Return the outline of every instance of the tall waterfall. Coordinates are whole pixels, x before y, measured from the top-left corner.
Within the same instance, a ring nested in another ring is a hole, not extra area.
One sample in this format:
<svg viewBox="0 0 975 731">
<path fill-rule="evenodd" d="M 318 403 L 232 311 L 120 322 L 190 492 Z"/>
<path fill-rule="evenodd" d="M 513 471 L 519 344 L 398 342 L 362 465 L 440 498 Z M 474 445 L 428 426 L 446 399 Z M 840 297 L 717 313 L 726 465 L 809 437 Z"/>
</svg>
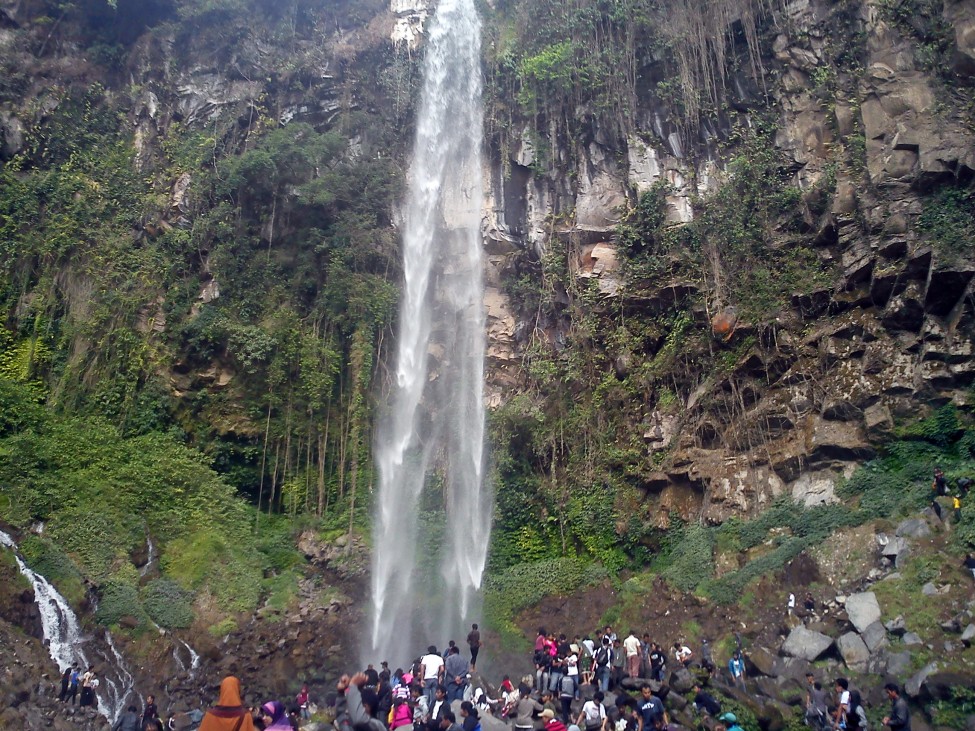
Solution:
<svg viewBox="0 0 975 731">
<path fill-rule="evenodd" d="M 386 417 L 378 426 L 375 449 L 380 480 L 376 510 L 372 582 L 371 659 L 404 662 L 429 643 L 441 644 L 450 637 L 458 639 L 473 610 L 485 563 L 491 524 L 491 495 L 483 484 L 484 442 L 483 380 L 485 336 L 480 227 L 483 203 L 481 151 L 483 129 L 480 23 L 473 0 L 441 0 L 428 35 L 414 151 L 408 175 L 408 194 L 403 218 L 404 286 L 400 315 L 395 387 Z M 430 506 L 419 501 L 435 472 L 443 477 L 442 502 L 433 508 L 446 510 L 446 524 L 417 526 Z M 424 564 L 439 563 L 439 575 L 418 570 L 418 556 Z"/>
</svg>

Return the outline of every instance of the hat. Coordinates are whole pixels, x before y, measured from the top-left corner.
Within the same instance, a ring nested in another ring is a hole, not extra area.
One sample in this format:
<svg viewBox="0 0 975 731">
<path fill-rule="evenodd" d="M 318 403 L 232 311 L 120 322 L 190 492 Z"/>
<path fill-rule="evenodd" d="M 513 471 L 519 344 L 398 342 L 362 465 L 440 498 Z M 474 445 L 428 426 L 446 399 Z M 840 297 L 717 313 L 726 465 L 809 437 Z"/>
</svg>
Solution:
<svg viewBox="0 0 975 731">
<path fill-rule="evenodd" d="M 574 643 L 572 643 L 569 648 L 571 652 L 578 654 L 580 652 L 580 648 L 578 644 Z"/>
<path fill-rule="evenodd" d="M 735 714 L 728 712 L 720 716 L 719 716 L 718 720 L 730 723 L 737 723 L 737 718 Z"/>
<path fill-rule="evenodd" d="M 540 715 L 542 719 L 549 720 L 553 720 L 555 716 L 553 709 L 545 708 L 547 709 L 543 709 Z"/>
</svg>

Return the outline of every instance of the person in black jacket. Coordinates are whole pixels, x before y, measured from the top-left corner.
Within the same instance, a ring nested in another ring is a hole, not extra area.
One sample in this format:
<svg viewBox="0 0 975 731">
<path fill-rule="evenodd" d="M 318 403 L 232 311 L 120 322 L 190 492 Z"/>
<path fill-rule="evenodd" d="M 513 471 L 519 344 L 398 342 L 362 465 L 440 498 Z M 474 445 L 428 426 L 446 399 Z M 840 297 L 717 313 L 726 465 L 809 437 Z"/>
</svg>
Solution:
<svg viewBox="0 0 975 731">
<path fill-rule="evenodd" d="M 130 704 L 127 711 L 120 716 L 115 722 L 112 727 L 112 731 L 140 731 L 141 726 L 140 717 L 135 706 Z"/>
<path fill-rule="evenodd" d="M 883 719 L 883 724 L 888 726 L 893 731 L 911 731 L 911 723 L 909 709 L 906 700 L 900 696 L 900 690 L 898 685 L 894 683 L 886 683 L 885 690 L 891 702 L 891 714 Z"/>
</svg>

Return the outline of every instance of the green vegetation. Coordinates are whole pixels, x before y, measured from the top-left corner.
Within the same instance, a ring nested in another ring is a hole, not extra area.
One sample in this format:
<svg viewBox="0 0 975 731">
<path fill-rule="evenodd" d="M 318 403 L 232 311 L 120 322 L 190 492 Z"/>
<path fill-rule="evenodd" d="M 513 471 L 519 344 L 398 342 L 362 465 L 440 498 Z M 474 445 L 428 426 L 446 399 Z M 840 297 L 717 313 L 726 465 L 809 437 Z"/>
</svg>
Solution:
<svg viewBox="0 0 975 731">
<path fill-rule="evenodd" d="M 501 572 L 491 573 L 485 583 L 485 612 L 493 628 L 502 633 L 507 641 L 519 642 L 523 640 L 518 629 L 512 623 L 513 614 L 518 610 L 533 605 L 547 596 L 568 594 L 582 587 L 590 585 L 606 577 L 605 571 L 591 563 L 569 558 L 559 558 L 518 565 Z"/>
<path fill-rule="evenodd" d="M 104 624 L 115 624 L 127 616 L 144 626 L 147 615 L 162 626 L 179 627 L 190 624 L 193 591 L 212 594 L 217 607 L 227 612 L 253 610 L 267 586 L 265 578 L 284 574 L 300 563 L 293 547 L 284 548 L 285 536 L 291 538 L 286 520 L 264 521 L 260 540 L 252 540 L 256 514 L 215 471 L 203 455 L 161 434 L 126 437 L 104 420 L 65 418 L 36 410 L 17 388 L 6 382 L 0 389 L 0 408 L 14 423 L 31 421 L 31 429 L 4 429 L 0 434 L 0 483 L 9 499 L 0 506 L 0 518 L 24 530 L 38 520 L 46 523 L 44 537 L 29 535 L 20 544 L 26 562 L 56 585 L 74 603 L 84 598 L 83 581 L 98 587 L 101 597 L 97 617 Z M 146 585 L 140 596 L 138 574 L 129 557 L 144 546 L 149 534 L 159 547 L 164 576 Z M 28 416 L 13 413 L 27 405 Z"/>
<path fill-rule="evenodd" d="M 918 222 L 921 231 L 934 248 L 940 263 L 949 265 L 968 262 L 975 247 L 975 193 L 968 189 L 950 186 L 941 188 L 933 195 L 925 199 L 923 210 Z"/>
</svg>

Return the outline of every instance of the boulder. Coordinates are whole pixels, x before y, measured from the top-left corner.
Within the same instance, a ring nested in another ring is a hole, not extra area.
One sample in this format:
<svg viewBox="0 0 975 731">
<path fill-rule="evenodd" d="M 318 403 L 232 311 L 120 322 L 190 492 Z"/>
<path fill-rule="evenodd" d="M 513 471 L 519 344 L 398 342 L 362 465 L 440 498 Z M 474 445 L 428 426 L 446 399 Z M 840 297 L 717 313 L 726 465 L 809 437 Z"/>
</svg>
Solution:
<svg viewBox="0 0 975 731">
<path fill-rule="evenodd" d="M 864 667 L 870 658 L 870 652 L 865 643 L 857 633 L 853 632 L 847 632 L 839 637 L 836 643 L 839 651 L 844 661 L 848 667 L 858 669 Z"/>
<path fill-rule="evenodd" d="M 970 646 L 973 639 L 975 639 L 975 624 L 969 624 L 962 633 L 960 640 L 967 646 Z"/>
<path fill-rule="evenodd" d="M 483 731 L 508 731 L 508 725 L 503 719 L 494 717 L 490 714 L 482 714 L 480 718 L 480 724 Z"/>
<path fill-rule="evenodd" d="M 888 656 L 886 662 L 886 674 L 899 678 L 904 676 L 910 670 L 911 664 L 911 655 L 910 651 L 904 651 L 897 653 L 893 653 Z"/>
<path fill-rule="evenodd" d="M 672 672 L 670 676 L 669 684 L 672 689 L 679 693 L 685 693 L 689 691 L 693 688 L 695 681 L 689 670 L 683 667 L 679 667 Z"/>
<path fill-rule="evenodd" d="M 793 657 L 778 657 L 774 666 L 772 676 L 779 678 L 791 679 L 804 682 L 806 673 L 812 670 L 810 663 L 802 659 Z"/>
<path fill-rule="evenodd" d="M 923 538 L 930 536 L 931 532 L 930 526 L 925 520 L 918 518 L 911 518 L 903 521 L 898 525 L 895 534 L 900 537 Z"/>
<path fill-rule="evenodd" d="M 881 620 L 881 610 L 875 594 L 870 591 L 848 596 L 845 607 L 849 619 L 858 632 L 862 633 L 872 624 Z"/>
<path fill-rule="evenodd" d="M 770 676 L 776 675 L 775 670 L 775 663 L 777 658 L 768 650 L 763 647 L 756 647 L 748 652 L 747 659 L 753 665 L 755 670 L 761 675 Z"/>
<path fill-rule="evenodd" d="M 899 615 L 894 619 L 890 620 L 883 625 L 889 633 L 895 636 L 903 636 L 906 631 L 906 624 L 903 616 Z"/>
<path fill-rule="evenodd" d="M 791 631 L 788 637 L 781 647 L 782 654 L 812 662 L 817 659 L 833 646 L 834 642 L 832 638 L 821 633 L 812 631 L 803 627 L 797 627 Z"/>
<path fill-rule="evenodd" d="M 877 621 L 868 626 L 861 634 L 863 641 L 871 653 L 875 653 L 880 649 L 888 645 L 887 631 L 881 622 Z"/>
<path fill-rule="evenodd" d="M 921 587 L 921 593 L 925 596 L 933 597 L 939 594 L 938 589 L 933 582 L 928 582 Z"/>
<path fill-rule="evenodd" d="M 902 641 L 904 645 L 911 646 L 923 644 L 923 642 L 919 635 L 915 633 L 911 632 L 906 632 L 902 637 Z"/>
<path fill-rule="evenodd" d="M 915 697 L 919 695 L 922 688 L 929 675 L 935 672 L 938 666 L 936 662 L 931 662 L 925 666 L 908 680 L 904 685 L 905 692 L 908 696 Z"/>
<path fill-rule="evenodd" d="M 895 560 L 900 554 L 905 552 L 908 548 L 908 543 L 905 538 L 896 536 L 882 536 L 887 541 L 881 544 L 881 555 Z M 882 539 L 878 534 L 878 543 Z"/>
</svg>

